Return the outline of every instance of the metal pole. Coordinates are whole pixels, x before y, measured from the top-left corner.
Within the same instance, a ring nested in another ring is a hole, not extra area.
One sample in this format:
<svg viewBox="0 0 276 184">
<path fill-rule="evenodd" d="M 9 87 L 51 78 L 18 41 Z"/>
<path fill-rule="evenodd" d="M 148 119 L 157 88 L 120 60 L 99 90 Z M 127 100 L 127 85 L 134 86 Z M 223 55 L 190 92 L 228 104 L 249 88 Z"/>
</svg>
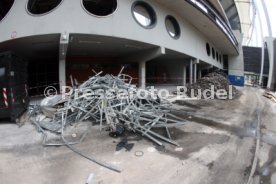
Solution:
<svg viewBox="0 0 276 184">
<path fill-rule="evenodd" d="M 269 33 L 269 37 L 272 37 L 272 30 L 270 18 L 268 12 L 268 10 L 266 4 L 264 0 L 261 0 L 262 5 L 266 20 L 267 24 L 268 32 Z"/>
<path fill-rule="evenodd" d="M 264 60 L 264 51 L 265 43 L 263 31 L 262 25 L 260 12 L 257 3 L 256 5 L 256 0 L 253 0 L 256 10 L 258 18 L 259 18 L 259 24 L 261 36 L 262 44 L 261 63 L 261 67 L 259 80 L 259 84 L 261 87 L 263 76 Z M 257 32 L 257 29 L 256 30 Z"/>
<path fill-rule="evenodd" d="M 273 42 L 271 38 L 272 38 L 272 30 L 270 18 L 268 12 L 268 10 L 266 4 L 264 0 L 261 0 L 262 5 L 266 20 L 268 30 L 269 38 L 267 41 L 270 49 L 270 47 L 273 49 Z M 273 55 L 269 55 L 272 57 L 269 57 L 269 68 L 270 66 L 269 74 L 269 78 L 267 86 L 269 88 L 271 87 L 271 83 L 273 75 L 273 70 L 274 66 Z M 270 51 L 271 52 L 273 53 L 273 50 Z"/>
</svg>

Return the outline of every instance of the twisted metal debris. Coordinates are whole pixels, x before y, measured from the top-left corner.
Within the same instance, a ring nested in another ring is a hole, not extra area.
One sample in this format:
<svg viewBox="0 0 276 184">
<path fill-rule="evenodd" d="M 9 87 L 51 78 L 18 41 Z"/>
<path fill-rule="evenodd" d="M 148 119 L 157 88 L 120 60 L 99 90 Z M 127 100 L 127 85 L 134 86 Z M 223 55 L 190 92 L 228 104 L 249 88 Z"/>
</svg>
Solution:
<svg viewBox="0 0 276 184">
<path fill-rule="evenodd" d="M 63 135 L 68 125 L 76 124 L 85 120 L 86 121 L 96 122 L 100 124 L 100 130 L 107 129 L 113 132 L 121 133 L 124 131 L 131 131 L 142 135 L 159 145 L 163 145 L 162 141 L 178 146 L 178 143 L 171 139 L 169 128 L 185 124 L 184 120 L 170 113 L 171 103 L 167 102 L 167 101 L 151 97 L 154 95 L 148 95 L 148 91 L 144 89 L 143 96 L 146 98 L 140 98 L 137 94 L 138 89 L 133 85 L 131 84 L 132 78 L 128 75 L 122 74 L 123 68 L 117 76 L 109 75 L 101 76 L 102 72 L 96 74 L 77 88 L 69 95 L 67 95 L 65 99 L 59 97 L 54 100 L 47 107 L 43 106 L 37 109 L 37 107 L 30 111 L 33 116 L 43 112 L 46 116 L 50 117 L 50 121 L 37 121 L 33 120 L 33 122 L 44 135 L 46 130 L 59 134 L 64 143 L 59 145 L 65 145 L 75 152 L 100 165 L 119 172 L 122 170 L 114 166 L 85 155 L 72 146 L 80 142 L 84 139 L 84 135 L 79 142 L 72 143 L 67 142 Z M 159 134 L 153 131 L 154 128 L 164 128 L 166 131 L 166 135 Z M 52 146 L 54 145 L 45 144 L 47 136 L 44 136 L 43 144 L 47 146 Z M 87 95 L 87 91 L 90 91 L 89 95 Z"/>
</svg>

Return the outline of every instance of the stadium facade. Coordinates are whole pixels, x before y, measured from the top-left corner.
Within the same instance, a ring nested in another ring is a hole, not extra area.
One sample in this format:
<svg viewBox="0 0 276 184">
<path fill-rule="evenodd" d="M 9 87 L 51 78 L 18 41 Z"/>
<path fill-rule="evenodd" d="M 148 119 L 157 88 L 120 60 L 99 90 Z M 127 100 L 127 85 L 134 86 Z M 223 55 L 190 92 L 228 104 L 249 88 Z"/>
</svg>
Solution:
<svg viewBox="0 0 276 184">
<path fill-rule="evenodd" d="M 0 52 L 11 51 L 29 60 L 29 87 L 58 82 L 62 85 L 69 81 L 71 75 L 79 81 L 85 80 L 94 73 L 90 69 L 115 74 L 119 72 L 122 66 L 125 66 L 125 73 L 132 75 L 135 83 L 139 83 L 141 87 L 153 84 L 174 84 L 181 85 L 194 82 L 209 70 L 219 69 L 227 71 L 230 79 L 234 84 L 242 86 L 244 82 L 244 68 L 242 46 L 243 36 L 235 1 L 223 0 L 130 0 L 2 0 L 0 7 Z"/>
</svg>

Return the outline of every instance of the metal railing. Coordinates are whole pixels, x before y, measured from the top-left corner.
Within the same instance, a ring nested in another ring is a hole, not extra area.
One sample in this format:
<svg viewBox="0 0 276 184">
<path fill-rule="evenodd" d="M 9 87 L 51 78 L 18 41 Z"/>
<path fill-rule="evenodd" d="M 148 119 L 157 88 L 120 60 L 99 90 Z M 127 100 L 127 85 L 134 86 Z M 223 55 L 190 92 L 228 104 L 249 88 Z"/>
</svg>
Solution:
<svg viewBox="0 0 276 184">
<path fill-rule="evenodd" d="M 229 25 L 225 23 L 225 22 L 223 19 L 217 12 L 209 3 L 208 1 L 204 0 L 185 0 L 189 3 L 198 9 L 214 22 L 225 34 L 232 43 L 237 47 L 238 47 L 238 43 L 236 38 Z"/>
</svg>

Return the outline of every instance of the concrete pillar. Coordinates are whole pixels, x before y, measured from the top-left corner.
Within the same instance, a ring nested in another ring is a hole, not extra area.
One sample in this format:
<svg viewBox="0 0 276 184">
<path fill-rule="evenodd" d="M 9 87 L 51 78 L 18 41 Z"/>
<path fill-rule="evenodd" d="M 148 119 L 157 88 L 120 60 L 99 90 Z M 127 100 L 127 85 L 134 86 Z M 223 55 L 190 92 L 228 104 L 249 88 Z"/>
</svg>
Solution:
<svg viewBox="0 0 276 184">
<path fill-rule="evenodd" d="M 60 87 L 60 91 L 61 89 L 63 88 L 61 87 L 66 85 L 66 60 L 61 58 L 59 60 L 59 77 Z"/>
<path fill-rule="evenodd" d="M 189 81 L 191 85 L 193 82 L 193 61 L 191 58 L 190 65 L 190 72 L 189 70 L 190 74 L 189 79 L 191 81 Z"/>
<path fill-rule="evenodd" d="M 239 50 L 239 55 L 229 55 L 228 60 L 228 69 L 229 79 L 232 85 L 240 86 L 243 87 L 244 85 L 244 60 L 242 44 L 243 35 L 238 31 L 233 31 L 233 32 L 236 36 L 237 40 L 239 44 L 238 48 Z"/>
<path fill-rule="evenodd" d="M 66 59 L 67 51 L 69 40 L 69 34 L 65 33 L 63 34 L 61 34 L 59 50 L 59 79 L 60 87 L 60 91 L 62 90 L 62 86 L 66 86 Z"/>
<path fill-rule="evenodd" d="M 187 72 L 187 68 L 185 65 L 183 68 L 183 86 L 186 86 Z"/>
<path fill-rule="evenodd" d="M 194 64 L 194 83 L 198 82 L 197 81 L 197 64 Z"/>
<path fill-rule="evenodd" d="M 268 37 L 266 38 L 268 51 L 269 57 L 269 71 L 267 87 L 269 89 L 273 89 L 271 90 L 275 89 L 276 85 L 275 82 L 276 84 L 276 79 L 275 75 L 276 77 L 275 71 L 276 73 L 276 67 L 274 62 L 275 58 L 275 54 L 276 54 L 274 50 L 276 47 L 276 43 L 272 37 Z"/>
<path fill-rule="evenodd" d="M 200 68 L 198 71 L 198 78 L 201 79 L 202 77 L 202 70 Z"/>
<path fill-rule="evenodd" d="M 146 88 L 146 61 L 143 61 L 139 62 L 139 86 L 142 88 Z"/>
<path fill-rule="evenodd" d="M 157 47 L 155 48 L 146 50 L 139 52 L 133 54 L 133 53 L 122 57 L 117 60 L 120 61 L 128 61 L 135 62 L 139 63 L 139 85 L 141 88 L 145 88 L 146 86 L 146 62 L 150 61 L 163 55 L 166 53 L 166 49 L 163 47 Z"/>
</svg>

